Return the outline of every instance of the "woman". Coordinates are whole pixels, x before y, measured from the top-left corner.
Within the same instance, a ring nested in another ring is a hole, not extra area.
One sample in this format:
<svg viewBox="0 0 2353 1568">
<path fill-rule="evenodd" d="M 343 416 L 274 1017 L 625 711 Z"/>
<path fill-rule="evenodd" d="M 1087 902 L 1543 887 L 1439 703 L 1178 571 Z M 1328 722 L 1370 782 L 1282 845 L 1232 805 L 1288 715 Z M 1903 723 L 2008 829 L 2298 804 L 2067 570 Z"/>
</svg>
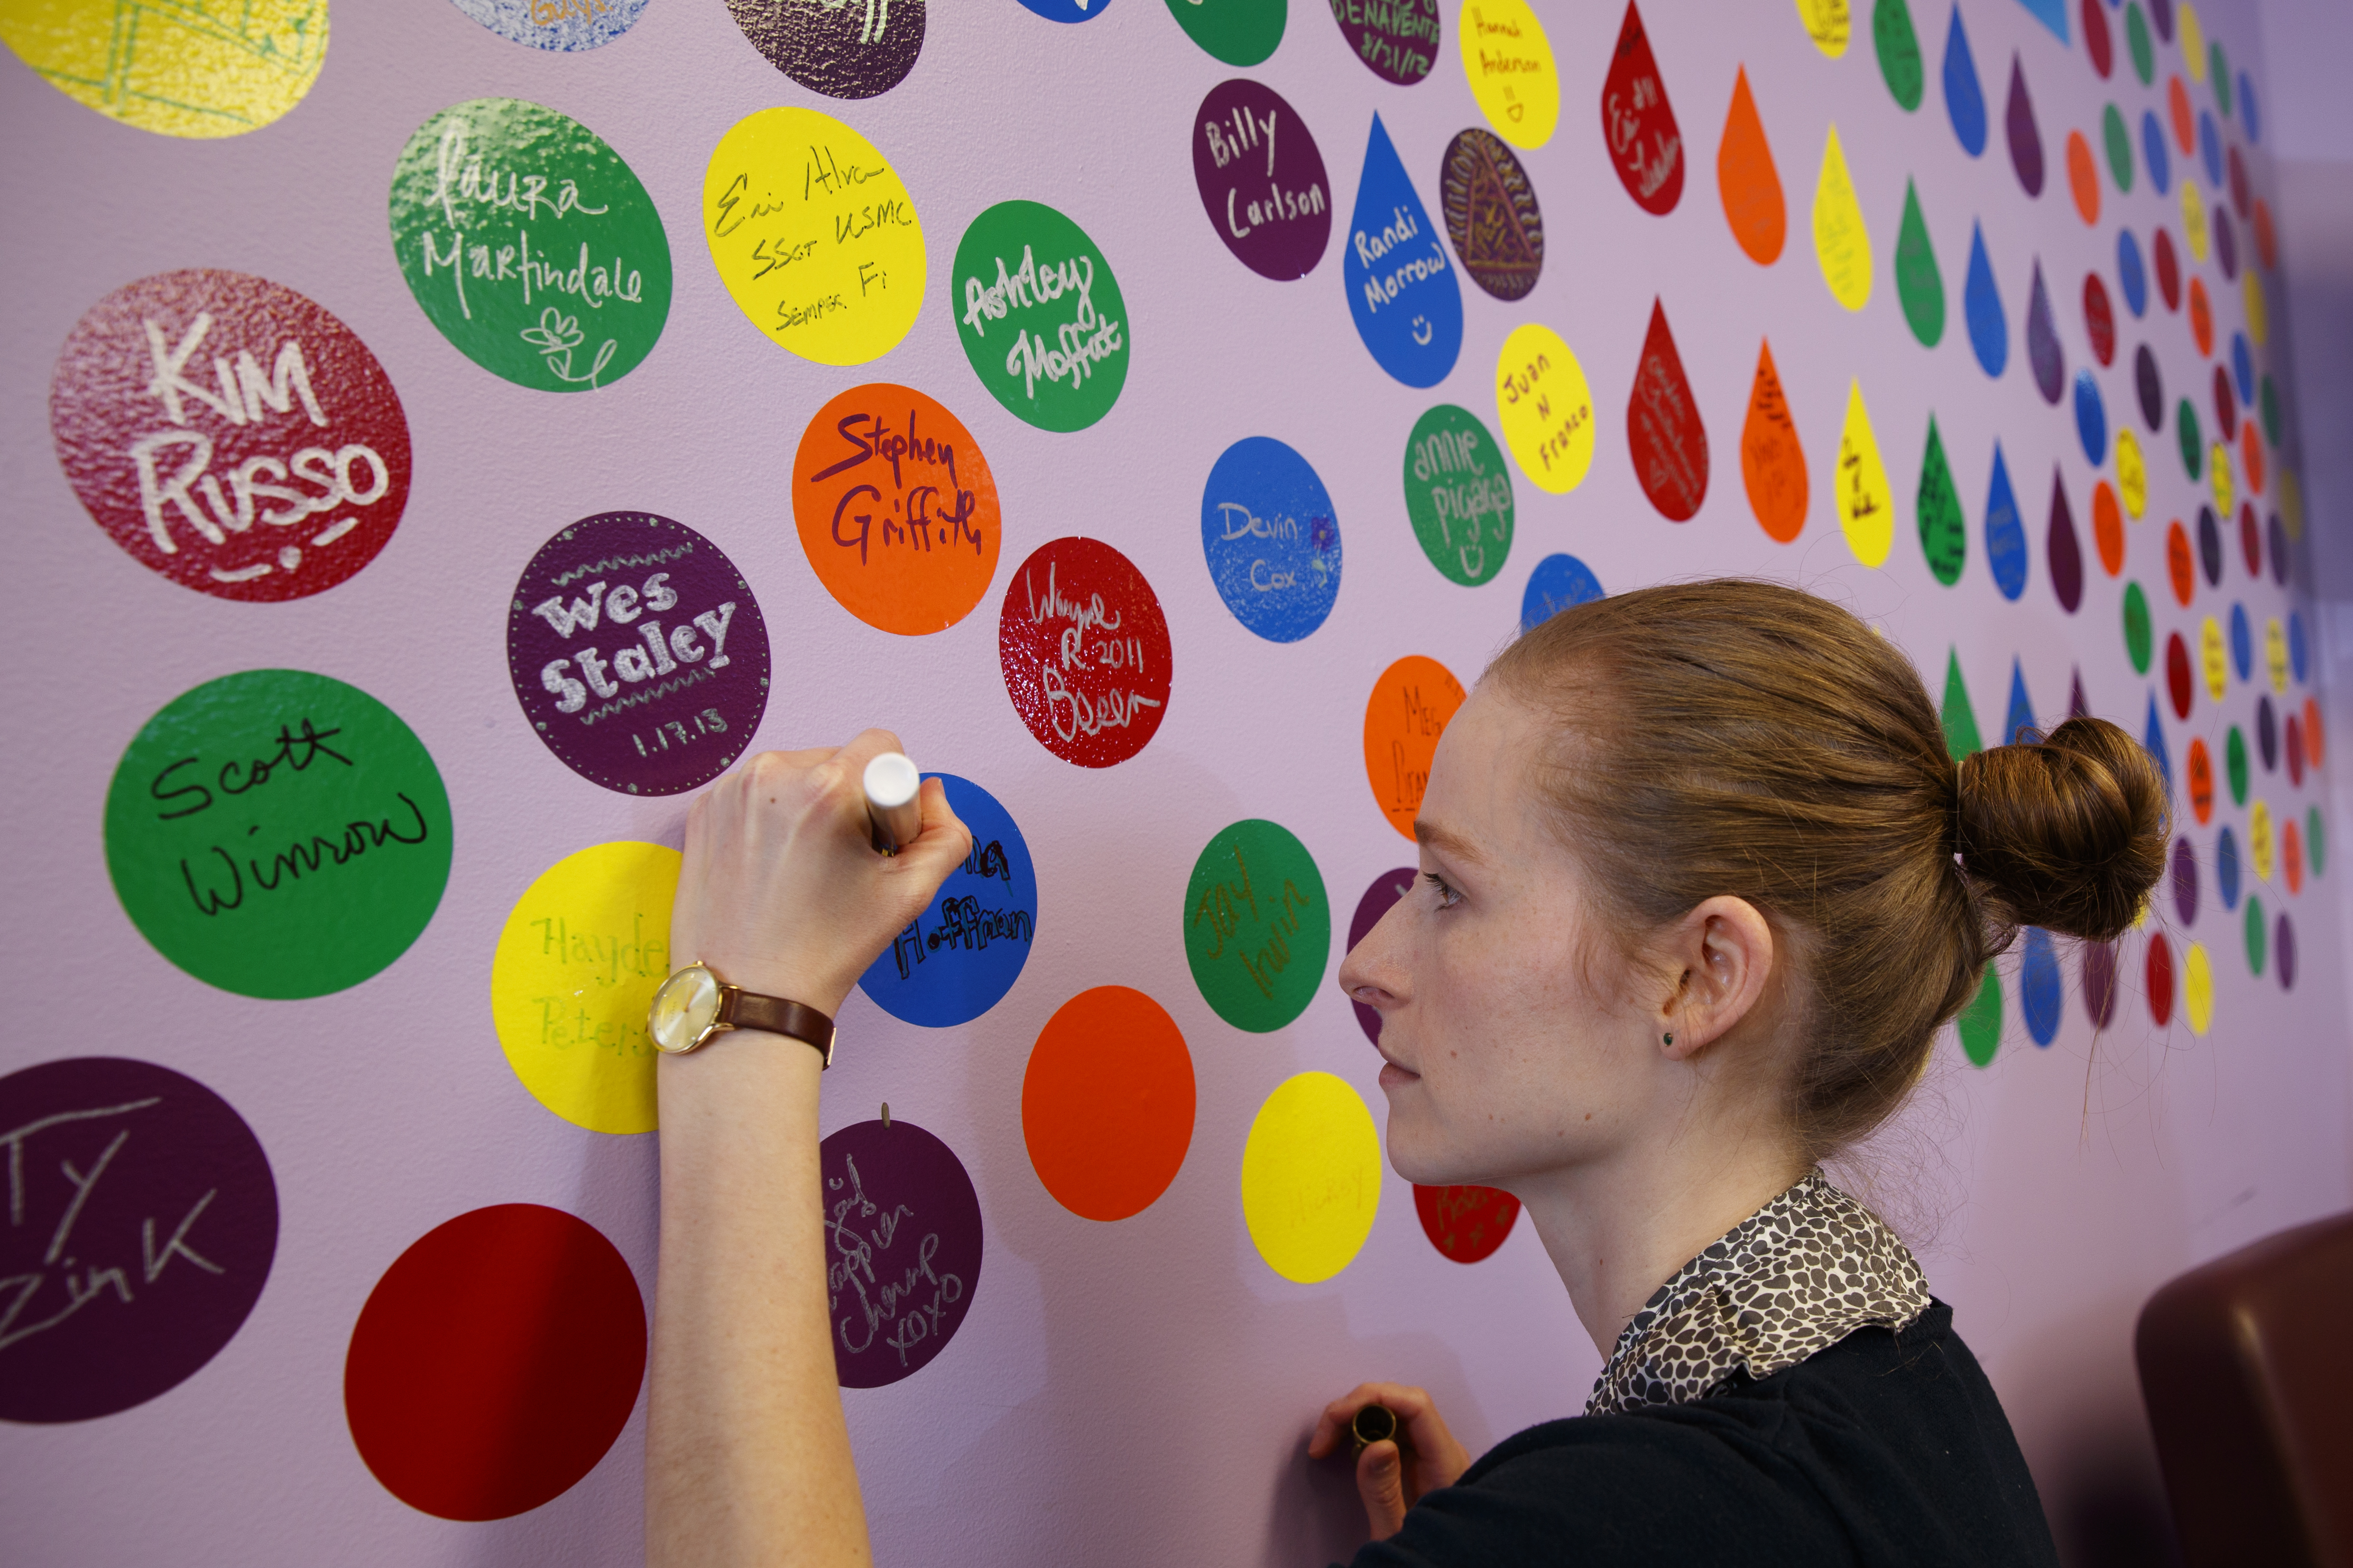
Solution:
<svg viewBox="0 0 2353 1568">
<path fill-rule="evenodd" d="M 1390 1160 L 1410 1180 L 1496 1185 L 1520 1197 L 1607 1365 L 1585 1415 L 1523 1432 L 1473 1464 L 1418 1389 L 1366 1384 L 1325 1408 L 1309 1451 L 1334 1453 L 1359 1408 L 1377 1400 L 1399 1415 L 1409 1452 L 1376 1442 L 1355 1461 L 1374 1538 L 1358 1564 L 2055 1563 L 2033 1486 L 1995 1396 L 1903 1244 L 1816 1168 L 1890 1116 L 1920 1076 L 1932 1043 L 2022 923 L 2103 942 L 2129 927 L 2164 864 L 2164 781 L 2125 732 L 2092 719 L 1953 763 L 1927 694 L 1903 655 L 1850 615 L 1798 590 L 1721 581 L 1641 590 L 1562 612 L 1499 657 L 1442 737 L 1417 826 L 1423 880 L 1343 963 L 1343 988 L 1380 1013 Z M 817 1182 L 817 1053 L 771 1038 L 663 1060 L 663 1215 L 648 1462 L 649 1553 L 657 1563 L 865 1562 L 866 1540 L 827 1339 Z M 891 740 L 872 731 L 839 752 L 760 758 L 695 805 L 673 940 L 732 981 L 828 1012 L 965 850 L 966 835 L 928 785 L 922 837 L 895 861 L 866 849 L 856 772 Z"/>
</svg>

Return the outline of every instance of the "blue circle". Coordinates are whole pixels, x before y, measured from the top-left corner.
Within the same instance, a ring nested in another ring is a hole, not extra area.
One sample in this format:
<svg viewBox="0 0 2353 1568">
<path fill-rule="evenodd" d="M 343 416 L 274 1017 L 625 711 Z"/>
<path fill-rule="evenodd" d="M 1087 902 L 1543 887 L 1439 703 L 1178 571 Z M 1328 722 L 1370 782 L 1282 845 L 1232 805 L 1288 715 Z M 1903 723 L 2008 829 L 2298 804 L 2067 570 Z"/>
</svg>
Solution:
<svg viewBox="0 0 2353 1568">
<path fill-rule="evenodd" d="M 2144 156 L 2153 185 L 2160 195 L 2169 193 L 2170 163 L 2164 132 L 2154 110 L 2146 110 L 2143 117 L 2142 132 Z"/>
<path fill-rule="evenodd" d="M 2031 927 L 2024 931 L 2024 948 L 2021 969 L 2021 1008 L 2033 1042 L 2040 1047 L 2048 1047 L 2056 1037 L 2063 1016 L 2063 984 L 2055 945 L 2050 933 L 2042 928 Z"/>
<path fill-rule="evenodd" d="M 1107 8 L 1111 0 L 1020 0 L 1023 5 L 1039 16 L 1060 23 L 1075 24 L 1088 21 L 1100 15 Z"/>
<path fill-rule="evenodd" d="M 2117 261 L 2119 283 L 2127 307 L 2136 318 L 2144 316 L 2147 306 L 2147 279 L 2140 250 L 2136 237 L 2129 228 L 2119 228 L 2117 241 Z"/>
<path fill-rule="evenodd" d="M 2239 900 L 2241 870 L 2238 848 L 2231 827 L 2225 824 L 2218 832 L 2215 849 L 2215 867 L 2219 896 L 2225 910 L 2235 910 Z"/>
<path fill-rule="evenodd" d="M 2231 658 L 2238 678 L 2242 683 L 2251 678 L 2253 655 L 2251 624 L 2243 605 L 2234 603 L 2231 609 L 2229 633 Z"/>
<path fill-rule="evenodd" d="M 2251 344 L 2245 332 L 2242 331 L 2233 333 L 2232 347 L 2232 366 L 2240 401 L 2243 404 L 2253 405 L 2256 397 Z"/>
<path fill-rule="evenodd" d="M 1565 553 L 1555 553 L 1540 561 L 1531 574 L 1523 597 L 1521 626 L 1524 633 L 1534 628 L 1561 610 L 1606 596 L 1604 589 L 1589 568 L 1579 558 Z"/>
<path fill-rule="evenodd" d="M 2254 86 L 2243 68 L 2238 75 L 2238 101 L 2242 117 L 2251 142 L 2261 144 L 2261 118 L 2256 101 Z"/>
<path fill-rule="evenodd" d="M 2300 684 L 2306 680 L 2308 650 L 2305 626 L 2300 612 L 2291 610 L 2287 626 L 2287 639 L 2294 679 Z"/>
<path fill-rule="evenodd" d="M 2199 117 L 2198 136 L 2201 159 L 2209 178 L 2209 184 L 2219 191 L 2223 184 L 2223 157 L 2218 128 L 2210 111 L 2200 110 Z"/>
<path fill-rule="evenodd" d="M 986 1013 L 1008 994 L 1026 964 L 1034 942 L 1039 904 L 1034 862 L 1014 819 L 986 789 L 954 774 L 925 773 L 942 780 L 951 807 L 972 833 L 974 848 L 961 868 L 951 873 L 928 906 L 895 938 L 860 979 L 860 987 L 884 1011 L 907 1023 L 938 1028 L 967 1023 Z"/>
<path fill-rule="evenodd" d="M 2073 387 L 2073 410 L 2080 440 L 2088 461 L 2096 468 L 2104 463 L 2106 452 L 2107 430 L 2103 399 L 2097 383 L 2091 371 L 2087 368 L 2078 372 Z"/>
<path fill-rule="evenodd" d="M 1270 437 L 1249 437 L 1229 446 L 1213 467 L 1204 489 L 1201 508 L 1202 542 L 1208 569 L 1221 598 L 1244 627 L 1271 642 L 1290 643 L 1303 639 L 1321 626 L 1331 612 L 1340 586 L 1343 562 L 1340 532 L 1329 494 L 1311 465 L 1293 447 Z"/>
<path fill-rule="evenodd" d="M 450 0 L 457 9 L 490 30 L 509 40 L 549 50 L 575 52 L 595 48 L 613 41 L 637 24 L 648 0 L 597 0 L 597 4 L 567 6 L 556 20 L 542 20 L 537 14 L 543 7 L 529 0 Z"/>
</svg>

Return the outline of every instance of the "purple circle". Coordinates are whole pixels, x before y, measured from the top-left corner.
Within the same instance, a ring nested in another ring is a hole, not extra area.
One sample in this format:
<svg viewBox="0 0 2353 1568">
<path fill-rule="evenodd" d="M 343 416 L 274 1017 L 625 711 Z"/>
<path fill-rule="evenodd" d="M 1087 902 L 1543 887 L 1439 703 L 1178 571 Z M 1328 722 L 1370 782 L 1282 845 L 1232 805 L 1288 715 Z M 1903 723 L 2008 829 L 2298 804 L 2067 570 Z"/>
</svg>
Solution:
<svg viewBox="0 0 2353 1568">
<path fill-rule="evenodd" d="M 1270 88 L 1247 79 L 1230 79 L 1209 90 L 1196 114 L 1192 147 L 1197 185 L 1209 220 L 1226 247 L 1250 269 L 1274 280 L 1296 279 L 1314 270 L 1324 251 L 1331 228 L 1331 191 L 1324 163 L 1313 136 L 1293 108 Z"/>
<path fill-rule="evenodd" d="M 2199 908 L 2200 882 L 2199 870 L 2193 849 L 2188 837 L 2176 837 L 2171 868 L 2172 890 L 2179 920 L 2184 927 L 2195 922 Z"/>
<path fill-rule="evenodd" d="M 2284 910 L 2277 918 L 2274 944 L 2274 966 L 2283 990 L 2293 989 L 2296 961 L 2296 952 L 2294 928 L 2287 914 Z"/>
<path fill-rule="evenodd" d="M 1373 881 L 1360 899 L 1350 922 L 1347 944 L 1349 951 L 1357 945 L 1394 904 L 1409 893 L 1420 875 L 1416 868 L 1405 867 L 1384 872 Z M 1379 1014 L 1374 1009 L 1351 999 L 1356 1018 L 1367 1039 L 1377 1047 L 1381 1026 Z"/>
<path fill-rule="evenodd" d="M 965 1319 L 982 1265 L 983 1236 L 977 1196 L 962 1163 L 942 1141 L 910 1121 L 877 1120 L 844 1127 L 823 1141 L 820 1151 L 833 1345 L 839 1383 L 848 1388 L 879 1388 L 913 1374 L 938 1355 Z"/>
<path fill-rule="evenodd" d="M 2118 963 L 2116 948 L 2114 942 L 2086 943 L 2083 951 L 2083 993 L 2087 1014 L 2094 1028 L 2105 1028 L 2114 1022 L 2118 994 Z"/>
<path fill-rule="evenodd" d="M 205 1085 L 164 1067 L 129 1058 L 92 1057 L 46 1062 L 0 1078 L 0 1147 L 5 1147 L 9 1204 L 0 1255 L 0 1421 L 54 1424 L 108 1415 L 156 1397 L 196 1373 L 237 1333 L 260 1294 L 273 1261 L 280 1218 L 273 1178 L 261 1146 L 237 1112 Z"/>
<path fill-rule="evenodd" d="M 646 512 L 607 512 L 583 519 L 551 538 L 523 571 L 512 599 L 508 637 L 511 678 L 525 715 L 547 747 L 575 773 L 617 792 L 660 796 L 692 789 L 717 776 L 743 753 L 765 713 L 771 677 L 768 636 L 759 606 L 735 566 L 709 540 L 681 523 Z"/>
</svg>

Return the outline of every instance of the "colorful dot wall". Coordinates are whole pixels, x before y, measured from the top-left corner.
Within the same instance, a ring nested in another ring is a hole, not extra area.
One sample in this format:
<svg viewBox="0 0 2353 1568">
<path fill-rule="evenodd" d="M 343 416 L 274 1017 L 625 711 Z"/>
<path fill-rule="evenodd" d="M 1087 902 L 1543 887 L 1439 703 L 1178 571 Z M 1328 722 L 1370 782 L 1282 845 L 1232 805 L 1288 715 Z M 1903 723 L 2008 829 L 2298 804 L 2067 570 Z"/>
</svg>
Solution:
<svg viewBox="0 0 2353 1568">
<path fill-rule="evenodd" d="M 1780 0 L 1736 10 L 1515 0 L 280 0 L 200 27 L 170 5 L 65 0 L 2 15 L 11 242 L 0 440 L 16 506 L 8 975 L 29 1006 L 0 1056 L 0 1138 L 23 1157 L 0 1249 L 0 1498 L 27 1562 L 637 1562 L 659 1117 L 644 1007 L 663 975 L 687 802 L 744 755 L 891 725 L 976 831 L 974 850 L 847 1002 L 822 1112 L 834 1352 L 880 1560 L 981 1562 L 1330 1562 L 1358 1541 L 1343 1478 L 1303 1456 L 1314 1412 L 1365 1378 L 1426 1384 L 1472 1450 L 1580 1407 L 1599 1363 L 1517 1200 L 1486 1186 L 1414 1187 L 1386 1163 L 1376 1018 L 1335 985 L 1346 951 L 1413 885 L 1411 827 L 1442 731 L 1506 640 L 1561 608 L 1661 580 L 1762 574 L 1845 603 L 1915 660 L 1957 758 L 2089 712 L 2125 725 L 2164 766 L 2177 836 L 2140 925 L 2102 950 L 2028 931 L 1936 1047 L 1930 1093 L 1869 1191 L 1919 1242 L 2054 1500 L 2073 1483 L 2049 1454 L 2106 1396 L 2090 1379 L 2159 1279 L 2320 1205 L 2345 1122 L 2330 735 L 2309 574 L 2296 405 L 2257 38 L 2241 6 L 2147 0 Z"/>
</svg>

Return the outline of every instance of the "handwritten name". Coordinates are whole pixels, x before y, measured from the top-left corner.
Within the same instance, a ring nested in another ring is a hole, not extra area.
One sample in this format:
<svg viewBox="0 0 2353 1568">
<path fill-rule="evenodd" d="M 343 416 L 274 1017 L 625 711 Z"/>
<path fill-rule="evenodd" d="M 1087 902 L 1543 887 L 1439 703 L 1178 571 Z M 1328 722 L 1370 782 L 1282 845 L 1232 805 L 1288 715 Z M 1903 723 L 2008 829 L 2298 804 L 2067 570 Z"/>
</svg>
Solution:
<svg viewBox="0 0 2353 1568">
<path fill-rule="evenodd" d="M 601 619 L 632 628 L 644 646 L 623 643 L 608 659 L 593 645 L 545 662 L 541 672 L 542 688 L 555 698 L 555 711 L 578 715 L 586 706 L 591 694 L 603 700 L 620 697 L 625 687 L 661 681 L 685 666 L 703 665 L 708 672 L 725 668 L 732 662 L 723 649 L 737 602 L 728 601 L 665 627 L 652 615 L 666 615 L 681 604 L 668 572 L 656 572 L 635 586 L 595 581 L 567 604 L 560 593 L 533 606 L 532 611 L 568 642 L 583 632 L 596 631 Z M 582 720 L 585 725 L 617 710 L 610 705 Z M 707 649 L 696 636 L 698 629 L 712 641 Z M 577 667 L 579 679 L 566 673 Z M 670 689 L 692 683 L 682 679 Z"/>
<path fill-rule="evenodd" d="M 1067 376 L 1075 391 L 1098 366 L 1124 347 L 1122 321 L 1098 313 L 1090 294 L 1094 276 L 1094 258 L 1085 254 L 1039 268 L 1030 246 L 1025 245 L 1019 268 L 1009 271 L 1002 256 L 994 258 L 997 279 L 992 286 L 975 275 L 965 278 L 964 324 L 985 339 L 987 321 L 1005 319 L 1010 311 L 1039 309 L 1066 294 L 1077 295 L 1076 313 L 1055 327 L 1052 340 L 1022 327 L 1005 361 L 1007 374 L 1023 377 L 1026 395 L 1034 400 L 1040 373 L 1051 385 Z"/>
<path fill-rule="evenodd" d="M 1428 257 L 1417 256 L 1398 264 L 1385 276 L 1368 276 L 1362 286 L 1368 310 L 1376 312 L 1385 304 L 1392 302 L 1409 286 L 1449 270 L 1442 247 L 1431 240 Z M 1395 207 L 1391 223 L 1374 234 L 1357 228 L 1352 242 L 1360 264 L 1370 270 L 1421 234 L 1419 222 L 1401 204 Z"/>
<path fill-rule="evenodd" d="M 904 1203 L 885 1207 L 866 1195 L 854 1157 L 845 1157 L 848 1177 L 828 1177 L 827 1188 L 843 1194 L 829 1205 L 824 1223 L 835 1255 L 828 1268 L 830 1307 L 841 1349 L 852 1355 L 864 1354 L 878 1340 L 897 1351 L 902 1367 L 913 1347 L 946 1332 L 949 1310 L 962 1302 L 965 1288 L 960 1276 L 934 1268 L 942 1243 L 938 1232 L 924 1233 L 914 1246 L 913 1258 L 893 1271 L 877 1266 L 878 1255 L 890 1252 L 914 1213 Z M 845 1291 L 855 1299 L 845 1311 Z"/>
</svg>

